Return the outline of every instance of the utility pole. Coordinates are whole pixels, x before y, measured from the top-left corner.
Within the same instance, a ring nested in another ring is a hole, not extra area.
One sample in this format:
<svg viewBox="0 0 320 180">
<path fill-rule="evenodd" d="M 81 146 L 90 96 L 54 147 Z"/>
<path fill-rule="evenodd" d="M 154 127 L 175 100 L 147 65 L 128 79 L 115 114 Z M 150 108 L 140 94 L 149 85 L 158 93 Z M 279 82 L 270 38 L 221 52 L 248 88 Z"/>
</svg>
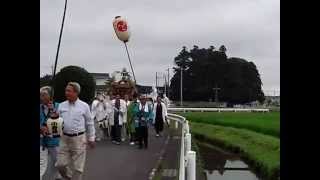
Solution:
<svg viewBox="0 0 320 180">
<path fill-rule="evenodd" d="M 156 74 L 156 90 L 158 86 L 158 84 L 157 77 L 158 79 L 157 71 Z"/>
<path fill-rule="evenodd" d="M 215 91 L 215 102 L 218 103 L 218 93 L 220 89 L 219 87 L 218 89 L 217 85 L 215 88 L 212 89 Z"/>
<path fill-rule="evenodd" d="M 54 67 L 52 79 L 54 79 L 55 75 L 56 75 L 56 71 L 58 59 L 60 47 L 62 36 L 64 25 L 65 18 L 67 7 L 67 0 L 65 0 L 65 4 L 64 9 L 62 22 L 59 36 L 58 45 L 56 54 Z"/>
<path fill-rule="evenodd" d="M 52 72 L 52 76 L 54 73 L 54 65 L 51 65 Z"/>
<path fill-rule="evenodd" d="M 165 74 L 163 74 L 164 80 L 164 94 L 168 93 L 167 92 L 167 83 L 166 79 Z"/>
<path fill-rule="evenodd" d="M 169 74 L 170 68 L 166 69 L 168 70 L 168 77 L 167 82 L 168 88 L 167 93 L 167 97 L 170 99 L 169 97 L 170 91 L 169 92 L 170 86 L 170 75 Z"/>
<path fill-rule="evenodd" d="M 180 73 L 180 82 L 181 80 L 180 85 L 180 105 L 182 108 L 183 104 L 183 69 L 181 65 L 180 71 L 181 75 Z"/>
</svg>

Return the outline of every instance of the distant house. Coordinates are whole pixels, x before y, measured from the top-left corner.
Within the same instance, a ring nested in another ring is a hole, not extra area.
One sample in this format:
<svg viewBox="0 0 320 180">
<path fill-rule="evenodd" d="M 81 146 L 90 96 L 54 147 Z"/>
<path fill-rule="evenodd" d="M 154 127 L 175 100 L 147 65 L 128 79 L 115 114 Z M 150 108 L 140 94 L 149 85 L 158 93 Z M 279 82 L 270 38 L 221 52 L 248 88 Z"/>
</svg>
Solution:
<svg viewBox="0 0 320 180">
<path fill-rule="evenodd" d="M 89 73 L 94 77 L 96 84 L 96 94 L 99 93 L 105 93 L 107 88 L 106 82 L 110 81 L 111 79 L 110 75 L 108 74 L 110 73 Z"/>
<path fill-rule="evenodd" d="M 149 86 L 139 85 L 137 83 L 136 87 L 139 93 L 142 94 L 150 94 L 152 91 L 152 86 Z M 160 88 L 159 86 L 157 87 L 158 93 L 159 94 L 163 94 L 164 90 L 164 87 L 161 86 Z"/>
<path fill-rule="evenodd" d="M 265 98 L 265 103 L 267 103 L 269 105 L 273 105 L 280 106 L 280 96 L 265 96 L 266 100 Z"/>
</svg>

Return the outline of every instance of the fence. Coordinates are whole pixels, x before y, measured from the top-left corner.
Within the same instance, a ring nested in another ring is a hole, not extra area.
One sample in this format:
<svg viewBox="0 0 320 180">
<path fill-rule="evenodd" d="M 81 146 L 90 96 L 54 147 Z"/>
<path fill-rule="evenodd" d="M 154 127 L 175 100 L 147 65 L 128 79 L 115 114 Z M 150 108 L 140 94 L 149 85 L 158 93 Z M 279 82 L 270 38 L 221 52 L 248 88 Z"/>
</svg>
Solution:
<svg viewBox="0 0 320 180">
<path fill-rule="evenodd" d="M 196 112 L 268 112 L 271 110 L 267 109 L 263 109 L 239 108 L 168 108 L 169 111 L 174 112 L 191 112 L 195 111 Z"/>
<path fill-rule="evenodd" d="M 181 141 L 179 171 L 179 180 L 196 180 L 196 152 L 192 151 L 191 148 L 191 134 L 190 134 L 188 121 L 185 118 L 185 117 L 174 114 L 168 113 L 168 116 L 169 120 L 172 120 L 176 122 L 176 127 L 178 127 L 178 124 L 181 124 Z"/>
</svg>

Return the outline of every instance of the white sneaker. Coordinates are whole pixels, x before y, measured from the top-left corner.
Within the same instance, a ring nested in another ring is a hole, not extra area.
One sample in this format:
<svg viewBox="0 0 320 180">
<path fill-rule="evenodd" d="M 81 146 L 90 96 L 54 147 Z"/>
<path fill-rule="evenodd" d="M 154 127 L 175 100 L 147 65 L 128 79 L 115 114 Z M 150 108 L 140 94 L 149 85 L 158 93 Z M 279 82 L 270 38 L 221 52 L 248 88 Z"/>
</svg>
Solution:
<svg viewBox="0 0 320 180">
<path fill-rule="evenodd" d="M 156 137 L 159 137 L 161 135 L 157 134 L 156 133 Z"/>
<path fill-rule="evenodd" d="M 130 146 L 131 144 L 132 146 L 136 144 L 134 142 L 130 142 Z"/>
<path fill-rule="evenodd" d="M 100 138 L 96 138 L 97 143 L 98 142 L 102 140 Z"/>
<path fill-rule="evenodd" d="M 124 142 L 125 140 L 125 138 L 122 138 L 121 141 Z"/>
</svg>

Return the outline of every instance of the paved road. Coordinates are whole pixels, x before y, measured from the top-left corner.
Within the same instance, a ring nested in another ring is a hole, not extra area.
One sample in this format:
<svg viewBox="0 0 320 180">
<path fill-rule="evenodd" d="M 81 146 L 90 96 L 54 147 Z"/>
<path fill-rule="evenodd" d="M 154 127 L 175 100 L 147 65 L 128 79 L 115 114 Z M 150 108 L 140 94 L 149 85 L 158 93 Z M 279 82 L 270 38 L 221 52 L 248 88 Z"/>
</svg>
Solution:
<svg viewBox="0 0 320 180">
<path fill-rule="evenodd" d="M 114 145 L 109 141 L 101 142 L 97 144 L 97 148 L 88 152 L 88 157 L 84 176 L 84 180 L 147 180 L 151 171 L 155 166 L 158 159 L 161 151 L 165 144 L 165 140 L 168 134 L 165 132 L 164 136 L 159 138 L 155 137 L 154 131 L 150 127 L 149 132 L 149 149 L 139 149 L 135 146 L 131 146 L 126 142 L 120 145 Z"/>
<path fill-rule="evenodd" d="M 120 145 L 114 145 L 108 140 L 102 142 L 98 142 L 96 148 L 88 151 L 87 158 L 83 180 L 147 180 L 149 176 L 152 169 L 157 167 L 157 162 L 161 154 L 167 159 L 166 157 L 177 157 L 180 149 L 180 145 L 175 138 L 169 138 L 172 132 L 165 128 L 165 130 L 162 137 L 155 137 L 155 133 L 153 128 L 149 128 L 149 145 L 148 149 L 138 149 L 137 146 L 130 146 L 128 142 L 124 142 Z M 176 158 L 172 158 L 169 162 L 170 163 L 166 162 L 166 164 L 176 163 Z M 49 171 L 43 180 L 48 180 Z M 164 149 L 169 149 L 169 151 L 164 151 Z M 169 144 L 171 148 L 167 148 Z M 170 168 L 175 168 L 171 166 Z M 165 155 L 162 153 L 165 152 Z"/>
</svg>

